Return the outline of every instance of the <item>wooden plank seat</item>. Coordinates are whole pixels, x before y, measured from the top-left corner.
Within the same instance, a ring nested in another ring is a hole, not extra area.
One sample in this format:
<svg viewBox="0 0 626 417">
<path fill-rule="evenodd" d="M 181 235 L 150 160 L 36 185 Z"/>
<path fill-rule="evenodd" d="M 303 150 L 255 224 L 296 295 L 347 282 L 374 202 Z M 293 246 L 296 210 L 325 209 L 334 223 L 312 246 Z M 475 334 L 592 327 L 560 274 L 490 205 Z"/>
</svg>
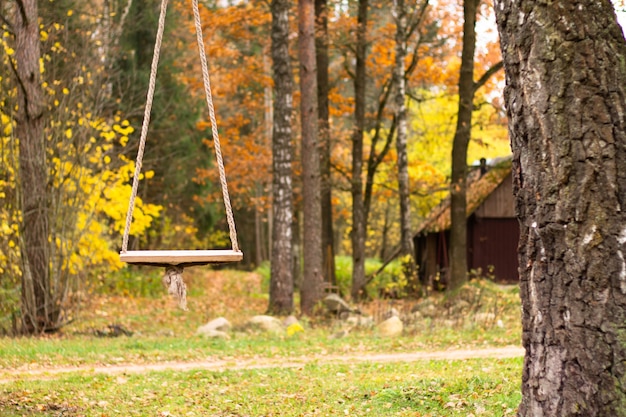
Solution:
<svg viewBox="0 0 626 417">
<path fill-rule="evenodd" d="M 232 262 L 237 262 L 243 260 L 243 253 L 239 251 L 229 250 L 141 250 L 137 251 L 128 251 L 120 253 L 120 261 L 135 265 L 164 266 L 174 265 L 183 267 L 225 263 Z"/>
</svg>

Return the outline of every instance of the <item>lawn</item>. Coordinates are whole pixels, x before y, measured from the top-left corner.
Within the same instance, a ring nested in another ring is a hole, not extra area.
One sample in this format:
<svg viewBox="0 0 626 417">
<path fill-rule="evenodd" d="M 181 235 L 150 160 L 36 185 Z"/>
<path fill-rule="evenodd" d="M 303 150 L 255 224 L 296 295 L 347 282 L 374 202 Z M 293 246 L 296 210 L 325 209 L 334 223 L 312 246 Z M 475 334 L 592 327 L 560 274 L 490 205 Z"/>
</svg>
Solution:
<svg viewBox="0 0 626 417">
<path fill-rule="evenodd" d="M 514 415 L 519 399 L 522 358 L 502 359 L 431 360 L 385 363 L 366 360 L 349 361 L 332 360 L 376 353 L 405 353 L 520 345 L 519 302 L 515 288 L 500 287 L 488 282 L 473 282 L 460 296 L 450 299 L 438 294 L 427 301 L 432 316 L 425 316 L 406 328 L 402 336 L 392 339 L 380 337 L 374 328 L 353 329 L 343 338 L 332 337 L 343 325 L 341 321 L 328 317 L 301 321 L 305 331 L 292 335 L 254 333 L 243 328 L 247 318 L 264 312 L 268 303 L 258 274 L 227 271 L 200 271 L 188 276 L 190 312 L 176 310 L 175 302 L 158 293 L 139 296 L 131 288 L 112 291 L 118 295 L 92 294 L 84 297 L 84 311 L 60 334 L 39 338 L 0 338 L 0 416 L 102 416 L 125 415 L 156 416 L 301 416 L 309 415 L 492 416 Z M 173 370 L 107 374 L 92 372 L 93 366 L 134 365 L 217 360 L 232 364 L 234 369 L 208 370 Z M 197 327 L 218 316 L 229 318 L 235 328 L 228 339 L 207 339 L 194 334 Z M 363 312 L 378 318 L 392 307 L 404 314 L 423 301 L 380 300 L 358 306 Z M 114 322 L 133 332 L 132 336 L 98 337 L 95 332 Z M 54 374 L 45 372 L 63 366 L 77 367 L 76 371 Z M 235 367 L 243 362 L 268 365 L 264 367 Z M 26 370 L 41 370 L 39 375 L 27 375 Z M 158 277 L 147 276 L 146 280 L 158 281 Z"/>
</svg>

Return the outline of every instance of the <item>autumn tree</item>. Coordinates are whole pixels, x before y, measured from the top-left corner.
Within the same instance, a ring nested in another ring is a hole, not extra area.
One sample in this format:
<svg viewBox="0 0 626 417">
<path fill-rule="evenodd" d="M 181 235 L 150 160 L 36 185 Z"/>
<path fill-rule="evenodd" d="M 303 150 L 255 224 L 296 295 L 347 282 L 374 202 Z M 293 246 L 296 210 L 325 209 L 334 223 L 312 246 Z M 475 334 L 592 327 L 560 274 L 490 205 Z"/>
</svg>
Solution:
<svg viewBox="0 0 626 417">
<path fill-rule="evenodd" d="M 124 149 L 133 130 L 132 126 L 115 111 L 109 83 L 115 76 L 107 65 L 111 57 L 106 34 L 118 31 L 122 22 L 102 19 L 102 10 L 89 3 L 73 10 L 74 2 L 59 0 L 54 2 L 13 2 L 0 12 L 16 12 L 2 15 L 2 34 L 0 42 L 5 53 L 0 60 L 3 70 L 13 72 L 13 77 L 3 79 L 0 101 L 0 166 L 0 287 L 5 289 L 17 284 L 21 290 L 20 306 L 10 311 L 12 300 L 3 299 L 1 314 L 11 314 L 18 319 L 12 323 L 12 332 L 35 333 L 56 331 L 66 323 L 74 306 L 70 297 L 74 291 L 82 290 L 90 278 L 102 272 L 122 268 L 112 236 L 119 232 L 120 221 L 128 200 L 127 185 L 133 163 L 114 153 L 114 149 Z M 132 233 L 142 232 L 159 212 L 159 208 L 144 206 L 139 199 L 139 220 Z"/>
<path fill-rule="evenodd" d="M 275 97 L 274 98 L 272 147 L 273 169 L 272 206 L 273 207 L 271 269 L 269 303 L 268 312 L 280 314 L 292 313 L 293 305 L 293 291 L 294 285 L 292 261 L 293 194 L 292 177 L 292 160 L 293 150 L 292 139 L 293 85 L 289 49 L 289 0 L 273 0 L 271 5 L 272 17 L 272 54 Z"/>
<path fill-rule="evenodd" d="M 256 238 L 259 217 L 267 219 L 271 212 L 272 186 L 272 139 L 267 133 L 267 109 L 266 91 L 272 84 L 272 72 L 266 54 L 270 53 L 271 12 L 267 2 L 259 0 L 219 6 L 209 3 L 200 5 L 201 18 L 206 36 L 207 54 L 209 58 L 213 95 L 218 123 L 222 133 L 220 137 L 224 151 L 224 162 L 243 251 L 247 254 L 244 261 L 253 267 L 257 252 L 269 252 L 255 246 L 257 242 L 267 246 L 270 239 L 262 240 Z M 215 166 L 206 166 L 196 170 L 194 181 L 206 188 L 196 199 L 208 210 L 208 219 L 212 225 L 209 235 L 219 237 L 226 226 L 222 210 L 214 203 L 219 200 L 219 180 Z M 197 58 L 186 60 L 186 74 L 190 74 L 185 80 L 191 95 L 202 91 Z M 210 151 L 213 147 L 208 120 L 198 120 L 197 126 L 204 136 L 204 143 Z M 269 225 L 266 219 L 264 227 Z"/>
<path fill-rule="evenodd" d="M 301 153 L 302 165 L 303 213 L 303 227 L 305 231 L 303 235 L 303 262 L 304 272 L 301 290 L 301 309 L 304 314 L 311 314 L 317 302 L 321 299 L 323 288 L 322 264 L 321 219 L 321 200 L 320 167 L 318 135 L 317 82 L 315 44 L 315 15 L 314 0 L 298 0 L 298 11 L 299 33 L 298 40 L 301 100 L 300 104 L 302 139 Z"/>
<path fill-rule="evenodd" d="M 523 344 L 526 350 L 522 382 L 522 399 L 519 416 L 626 416 L 626 391 L 624 387 L 626 352 L 624 325 L 626 321 L 626 264 L 624 258 L 626 239 L 624 207 L 626 203 L 626 124 L 624 109 L 626 105 L 626 43 L 611 2 L 584 0 L 547 2 L 499 0 L 495 6 L 506 75 L 505 96 L 513 154 L 513 185 L 521 231 L 519 257 L 522 306 Z"/>
<path fill-rule="evenodd" d="M 39 65 L 41 57 L 39 34 L 39 14 L 37 0 L 26 0 L 15 4 L 13 22 L 16 49 L 14 73 L 18 87 L 18 99 L 16 121 L 16 135 L 20 140 L 19 158 L 21 189 L 29 191 L 20 193 L 23 220 L 21 224 L 22 282 L 22 319 L 27 332 L 37 332 L 53 328 L 60 313 L 58 306 L 53 303 L 50 294 L 50 249 L 48 243 L 50 232 L 50 205 L 48 188 L 48 171 L 44 130 L 44 100 Z"/>
</svg>

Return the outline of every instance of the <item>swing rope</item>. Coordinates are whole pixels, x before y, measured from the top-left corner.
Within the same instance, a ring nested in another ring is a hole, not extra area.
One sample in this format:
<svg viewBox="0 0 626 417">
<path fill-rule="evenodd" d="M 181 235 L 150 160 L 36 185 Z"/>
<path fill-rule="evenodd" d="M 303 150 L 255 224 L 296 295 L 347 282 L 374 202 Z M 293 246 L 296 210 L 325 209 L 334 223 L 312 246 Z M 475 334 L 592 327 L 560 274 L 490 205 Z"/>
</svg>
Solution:
<svg viewBox="0 0 626 417">
<path fill-rule="evenodd" d="M 192 0 L 195 28 L 201 64 L 204 88 L 212 130 L 212 134 L 218 167 L 220 183 L 223 197 L 232 248 L 236 252 L 240 253 L 233 213 L 228 190 L 222 154 L 212 97 L 208 67 L 202 32 L 202 27 L 199 10 L 198 0 Z M 142 165 L 155 90 L 158 65 L 164 31 L 168 0 L 162 0 L 149 81 L 146 104 L 145 108 L 131 193 L 124 232 L 121 253 L 127 253 L 131 225 Z M 176 265 L 168 265 L 163 276 L 163 283 L 170 294 L 177 298 L 180 308 L 187 311 L 186 300 L 186 286 L 182 278 L 183 267 Z"/>
<path fill-rule="evenodd" d="M 221 187 L 232 248 L 234 252 L 239 252 L 238 241 L 232 208 L 228 190 L 219 136 L 212 97 L 208 67 L 202 32 L 202 28 L 199 11 L 198 0 L 192 0 L 195 28 L 201 64 L 205 94 L 209 113 Z M 127 253 L 130 230 L 141 171 L 143 158 L 154 95 L 160 51 L 163 37 L 168 0 L 162 0 L 160 14 L 148 88 L 147 99 L 138 150 L 131 194 L 124 232 L 121 253 Z"/>
</svg>

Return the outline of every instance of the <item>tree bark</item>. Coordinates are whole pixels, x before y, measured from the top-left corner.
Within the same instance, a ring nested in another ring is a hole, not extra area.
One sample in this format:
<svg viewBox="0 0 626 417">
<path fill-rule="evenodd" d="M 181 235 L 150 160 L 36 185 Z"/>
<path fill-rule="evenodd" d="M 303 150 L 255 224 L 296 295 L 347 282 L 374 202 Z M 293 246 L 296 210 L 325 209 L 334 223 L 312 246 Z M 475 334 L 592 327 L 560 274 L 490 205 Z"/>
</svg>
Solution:
<svg viewBox="0 0 626 417">
<path fill-rule="evenodd" d="M 519 253 L 523 333 L 523 344 L 526 350 L 522 383 L 522 399 L 519 416 L 626 416 L 626 214 L 626 73 L 626 43 L 610 2 L 586 0 L 521 1 L 499 0 L 495 7 L 506 73 L 505 97 L 513 152 L 513 184 L 521 230 Z"/>
<path fill-rule="evenodd" d="M 316 64 L 315 43 L 315 15 L 314 0 L 299 0 L 298 4 L 299 20 L 299 42 L 302 138 L 301 156 L 302 160 L 303 214 L 304 219 L 303 256 L 304 275 L 301 291 L 301 309 L 303 314 L 311 315 L 315 306 L 321 298 L 323 289 L 322 262 L 322 242 L 320 166 L 318 135 L 318 118 Z"/>
<path fill-rule="evenodd" d="M 293 309 L 293 292 L 294 288 L 292 248 L 293 208 L 292 161 L 293 150 L 292 139 L 293 85 L 289 51 L 289 12 L 290 2 L 286 0 L 272 0 L 271 6 L 272 18 L 272 38 L 271 51 L 273 62 L 273 73 L 275 92 L 272 143 L 273 167 L 273 207 L 271 269 L 270 290 L 268 311 L 273 314 L 290 314 Z"/>
<path fill-rule="evenodd" d="M 334 240 L 332 210 L 331 154 L 331 144 L 329 114 L 329 67 L 328 44 L 328 19 L 327 0 L 315 0 L 316 30 L 316 53 L 318 96 L 318 122 L 320 145 L 321 198 L 322 220 L 322 237 L 323 273 L 326 281 L 332 286 L 336 286 Z"/>
<path fill-rule="evenodd" d="M 46 145 L 44 135 L 44 104 L 39 65 L 40 55 L 38 8 L 36 0 L 24 0 L 17 3 L 15 17 L 15 47 L 16 73 L 18 89 L 18 108 L 16 120 L 16 135 L 19 140 L 19 151 L 22 222 L 21 226 L 22 284 L 22 316 L 24 331 L 31 333 L 54 329 L 58 317 L 59 308 L 50 302 L 50 251 L 48 239 L 50 235 L 48 189 L 48 172 L 46 158 Z"/>
<path fill-rule="evenodd" d="M 356 63 L 354 83 L 355 97 L 355 125 L 352 137 L 352 182 L 351 186 L 352 202 L 352 229 L 351 233 L 353 268 L 351 295 L 354 300 L 362 299 L 365 295 L 366 280 L 365 275 L 365 254 L 366 220 L 365 207 L 363 195 L 363 181 L 362 177 L 363 163 L 363 142 L 365 122 L 366 74 L 368 0 L 359 0 L 358 5 L 356 49 Z"/>
<path fill-rule="evenodd" d="M 453 144 L 452 157 L 451 198 L 450 262 L 450 269 L 447 286 L 448 290 L 454 290 L 467 281 L 467 235 L 466 220 L 467 204 L 466 200 L 467 182 L 467 150 L 471 135 L 471 127 L 474 92 L 474 57 L 476 42 L 476 36 L 475 27 L 477 6 L 480 0 L 464 0 L 464 13 L 463 42 L 459 86 L 459 103 L 456 129 Z"/>
<path fill-rule="evenodd" d="M 401 252 L 403 256 L 404 267 L 411 285 L 417 285 L 416 274 L 416 267 L 411 226 L 409 176 L 408 171 L 407 136 L 406 82 L 404 61 L 407 54 L 407 15 L 404 0 L 394 0 L 396 25 L 396 60 L 393 74 L 396 86 L 395 104 L 397 129 L 396 140 L 398 183 L 398 189 L 400 209 Z"/>
</svg>

